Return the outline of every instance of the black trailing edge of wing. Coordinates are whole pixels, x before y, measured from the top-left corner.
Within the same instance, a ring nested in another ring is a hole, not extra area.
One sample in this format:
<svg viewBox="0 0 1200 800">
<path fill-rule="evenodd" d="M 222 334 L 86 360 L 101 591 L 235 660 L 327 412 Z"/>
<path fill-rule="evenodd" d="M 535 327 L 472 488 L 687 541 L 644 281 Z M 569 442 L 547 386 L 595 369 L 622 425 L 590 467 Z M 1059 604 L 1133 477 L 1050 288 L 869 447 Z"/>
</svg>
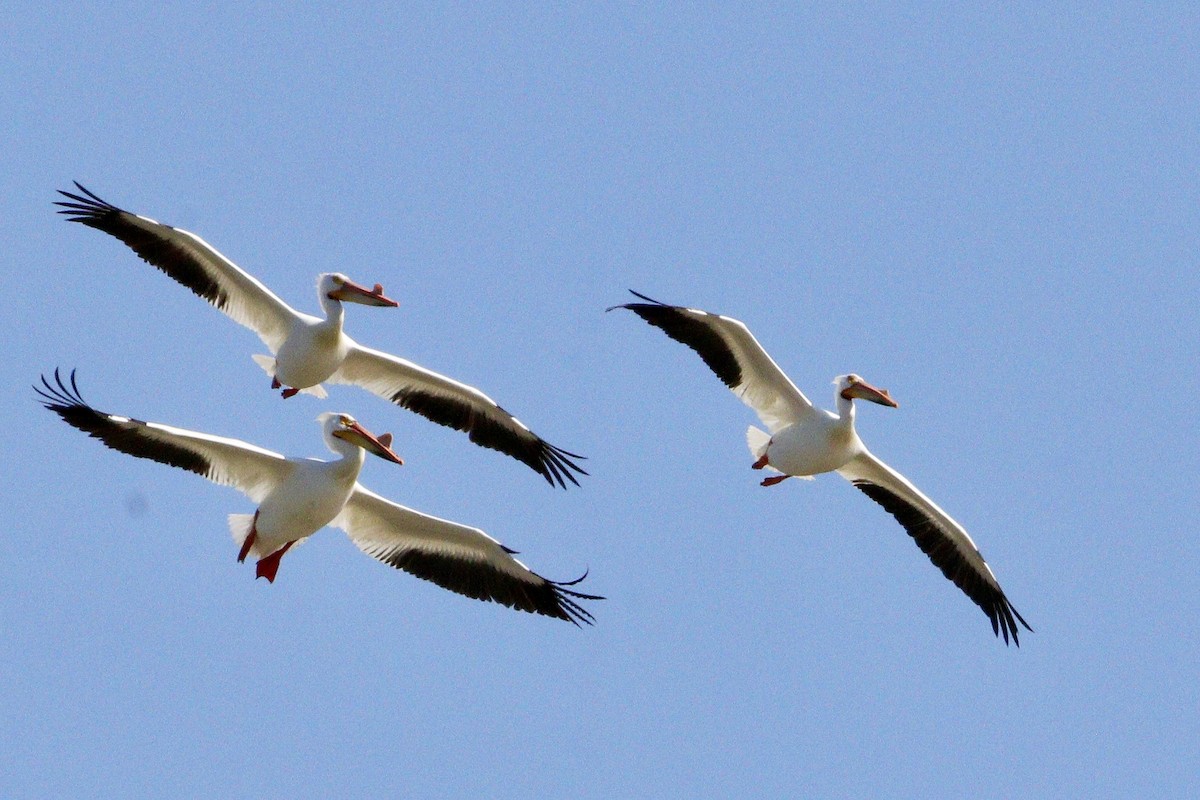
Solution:
<svg viewBox="0 0 1200 800">
<path fill-rule="evenodd" d="M 575 600 L 604 600 L 602 596 L 585 594 L 566 588 L 578 584 L 587 574 L 571 582 L 557 582 L 536 576 L 542 583 L 531 583 L 501 571 L 490 568 L 481 568 L 480 562 L 469 562 L 451 556 L 412 549 L 398 549 L 392 552 L 367 552 L 388 565 L 470 598 L 494 602 L 512 608 L 568 621 L 579 627 L 581 622 L 592 626 L 594 619 L 592 614 Z"/>
<path fill-rule="evenodd" d="M 685 308 L 665 304 L 630 289 L 631 294 L 648 302 L 623 304 L 610 307 L 607 312 L 618 308 L 632 311 L 648 323 L 662 330 L 671 338 L 693 349 L 710 369 L 730 388 L 734 389 L 742 383 L 742 371 L 734 354 L 720 334 L 711 327 L 687 314 Z"/>
<path fill-rule="evenodd" d="M 71 371 L 69 378 L 65 381 L 56 367 L 52 384 L 45 375 L 41 376 L 41 386 L 33 386 L 45 408 L 54 412 L 69 424 L 117 451 L 187 470 L 207 478 L 212 467 L 206 458 L 192 450 L 162 441 L 146 434 L 147 423 L 139 420 L 113 416 L 90 407 L 82 398 L 76 383 L 75 370 Z"/>
<path fill-rule="evenodd" d="M 1033 630 L 1014 607 L 1000 588 L 972 569 L 950 539 L 919 510 L 894 493 L 876 484 L 863 480 L 854 480 L 852 484 L 881 506 L 900 523 L 935 566 L 981 608 L 991 621 L 994 633 L 1008 643 L 1010 638 L 1019 647 L 1017 621 L 1029 631 Z"/>
<path fill-rule="evenodd" d="M 391 401 L 438 424 L 468 433 L 470 441 L 480 446 L 504 453 L 526 464 L 544 477 L 548 483 L 566 489 L 566 480 L 577 486 L 578 482 L 572 472 L 587 475 L 586 471 L 572 460 L 586 458 L 551 445 L 528 430 L 518 431 L 476 411 L 469 403 L 435 393 L 407 389 L 394 393 Z"/>
<path fill-rule="evenodd" d="M 225 309 L 228 298 L 225 291 L 196 258 L 194 254 L 171 239 L 145 227 L 149 223 L 124 210 L 101 199 L 78 182 L 73 182 L 82 195 L 61 190 L 57 191 L 71 202 L 57 200 L 54 204 L 62 207 L 58 213 L 65 215 L 69 221 L 80 223 L 114 236 L 133 250 L 142 259 L 192 291 L 219 309 Z M 165 225 L 169 230 L 177 230 Z"/>
</svg>

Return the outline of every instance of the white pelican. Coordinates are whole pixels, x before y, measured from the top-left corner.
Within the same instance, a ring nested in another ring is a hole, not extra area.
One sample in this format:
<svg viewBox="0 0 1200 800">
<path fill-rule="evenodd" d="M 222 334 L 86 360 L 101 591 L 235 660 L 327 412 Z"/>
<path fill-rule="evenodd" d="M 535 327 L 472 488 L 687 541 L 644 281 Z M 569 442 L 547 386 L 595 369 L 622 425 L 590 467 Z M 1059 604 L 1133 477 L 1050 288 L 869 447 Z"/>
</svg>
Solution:
<svg viewBox="0 0 1200 800">
<path fill-rule="evenodd" d="M 323 413 L 318 417 L 327 447 L 342 458 L 332 461 L 286 457 L 244 442 L 106 413 L 91 408 L 81 397 L 72 371 L 68 386 L 56 371 L 53 385 L 43 374 L 41 387 L 35 387 L 44 406 L 72 425 L 118 451 L 194 472 L 216 483 L 235 487 L 259 505 L 253 514 L 230 514 L 229 526 L 239 550 L 238 562 L 252 554 L 258 561 L 255 575 L 274 581 L 282 556 L 290 547 L 328 524 L 343 529 L 363 553 L 462 595 L 573 622 L 591 624 L 593 616 L 573 599 L 603 599 L 567 589 L 583 579 L 565 583 L 546 580 L 512 557 L 514 552 L 477 529 L 416 512 L 379 496 L 356 482 L 367 452 L 398 464 L 403 461 L 391 450 L 391 435 L 373 436 L 347 414 Z"/>
<path fill-rule="evenodd" d="M 854 429 L 855 398 L 897 408 L 887 391 L 875 388 L 855 374 L 841 376 L 835 379 L 837 414 L 815 408 L 773 361 L 742 322 L 731 318 L 684 307 L 666 305 L 633 291 L 643 302 L 611 307 L 629 309 L 674 339 L 694 349 L 714 373 L 758 415 L 770 434 L 751 426 L 746 435 L 757 469 L 770 468 L 782 474 L 762 480 L 764 486 L 774 485 L 789 477 L 811 478 L 818 473 L 836 471 L 895 517 L 938 569 L 986 612 L 997 635 L 1019 646 L 1017 622 L 1032 630 L 1006 597 L 988 564 L 964 528 L 907 480 L 868 451 Z"/>
<path fill-rule="evenodd" d="M 325 398 L 321 383 L 356 384 L 385 399 L 445 426 L 467 432 L 473 443 L 505 453 L 528 465 L 550 482 L 565 488 L 564 479 L 579 484 L 572 472 L 587 473 L 571 460 L 583 457 L 549 444 L 479 390 L 387 353 L 361 346 L 343 332 L 343 301 L 375 306 L 396 306 L 378 283 L 370 291 L 339 273 L 320 274 L 317 288 L 325 319 L 295 311 L 261 283 L 194 234 L 121 209 L 104 201 L 75 181 L 82 195 L 58 190 L 69 201 L 56 201 L 70 221 L 78 222 L 116 237 L 142 258 L 238 322 L 256 332 L 275 356 L 256 355 L 252 358 L 272 377 L 272 388 L 282 388 L 285 399 L 301 391 Z"/>
</svg>

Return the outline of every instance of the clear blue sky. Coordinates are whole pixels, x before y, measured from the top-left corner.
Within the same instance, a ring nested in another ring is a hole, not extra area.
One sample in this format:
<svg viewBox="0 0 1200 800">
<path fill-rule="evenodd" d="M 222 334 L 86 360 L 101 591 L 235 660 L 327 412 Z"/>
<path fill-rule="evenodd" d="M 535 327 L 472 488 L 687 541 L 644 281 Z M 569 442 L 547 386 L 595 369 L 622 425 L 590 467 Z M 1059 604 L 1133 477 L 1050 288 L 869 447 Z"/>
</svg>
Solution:
<svg viewBox="0 0 1200 800">
<path fill-rule="evenodd" d="M 738 797 L 1185 797 L 1200 793 L 1196 501 L 1200 207 L 1200 17 L 1190 6 L 961 9 L 954 5 L 645 9 L 629 6 L 305 10 L 270 3 L 233 11 L 74 3 L 0 11 L 8 41 L 0 58 L 5 362 L 0 609 L 0 796 L 35 797 Z M 590 573 L 597 627 L 586 630 L 459 597 L 375 563 L 330 529 L 288 555 L 273 586 L 237 562 L 224 517 L 253 509 L 238 492 L 103 448 L 36 406 L 29 384 L 55 366 L 78 367 L 84 396 L 101 409 L 234 437 L 294 455 L 324 455 L 314 416 L 340 409 L 395 437 L 406 467 L 371 460 L 361 481 L 399 503 L 486 529 L 551 578 Z M 354 337 L 481 387 L 553 443 L 590 456 L 583 488 L 555 492 L 524 467 L 351 387 L 281 402 L 250 357 L 262 344 L 105 235 L 61 221 L 50 203 L 74 178 L 123 207 L 197 232 L 299 309 L 316 311 L 315 275 L 337 268 L 400 299 L 399 310 L 348 309 Z M 761 489 L 742 438 L 753 417 L 687 350 L 628 314 L 602 313 L 629 289 L 742 318 L 802 390 L 828 407 L 833 375 L 851 370 L 892 391 L 901 408 L 860 410 L 863 440 L 966 525 L 1032 627 L 1018 651 L 995 640 L 985 617 L 935 570 L 891 518 L 837 476 Z"/>
</svg>

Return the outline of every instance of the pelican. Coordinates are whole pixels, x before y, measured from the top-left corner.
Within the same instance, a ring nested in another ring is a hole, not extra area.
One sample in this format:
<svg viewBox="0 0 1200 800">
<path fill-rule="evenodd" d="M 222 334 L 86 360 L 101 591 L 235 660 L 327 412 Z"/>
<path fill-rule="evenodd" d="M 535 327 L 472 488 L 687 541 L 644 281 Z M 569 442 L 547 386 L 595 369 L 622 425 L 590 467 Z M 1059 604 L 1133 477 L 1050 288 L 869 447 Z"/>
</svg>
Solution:
<svg viewBox="0 0 1200 800">
<path fill-rule="evenodd" d="M 72 371 L 67 382 L 56 369 L 53 384 L 43 374 L 40 387 L 34 386 L 44 407 L 114 450 L 194 472 L 216 483 L 237 488 L 258 505 L 253 514 L 230 514 L 229 528 L 239 549 L 238 562 L 252 555 L 257 561 L 256 576 L 274 582 L 282 556 L 293 546 L 328 524 L 343 529 L 361 551 L 385 563 L 463 595 L 572 622 L 592 624 L 593 618 L 575 599 L 603 599 L 571 590 L 583 577 L 571 582 L 552 582 L 533 572 L 513 557 L 514 552 L 478 529 L 426 515 L 389 501 L 356 482 L 367 452 L 399 465 L 404 462 L 391 450 L 391 435 L 374 436 L 348 414 L 327 412 L 318 416 L 326 446 L 340 458 L 330 461 L 286 457 L 245 442 L 98 411 L 82 399 Z"/>
<path fill-rule="evenodd" d="M 379 283 L 369 290 L 340 273 L 324 273 L 318 277 L 318 297 L 326 319 L 297 312 L 261 283 L 194 234 L 117 208 L 75 181 L 79 194 L 58 190 L 68 200 L 55 202 L 67 219 L 113 235 L 145 260 L 245 327 L 256 332 L 273 354 L 252 356 L 272 379 L 272 389 L 281 389 L 284 399 L 302 391 L 323 398 L 326 394 L 321 383 L 354 384 L 439 424 L 469 433 L 470 441 L 516 458 L 543 476 L 551 484 L 566 488 L 565 479 L 578 486 L 574 473 L 588 474 L 572 460 L 583 457 L 547 443 L 479 390 L 387 353 L 364 347 L 343 332 L 344 302 L 392 308 L 399 303 L 385 296 Z"/>
<path fill-rule="evenodd" d="M 995 576 L 966 530 L 904 477 L 869 452 L 854 429 L 855 398 L 894 408 L 899 407 L 886 390 L 878 389 L 853 373 L 835 378 L 837 414 L 817 408 L 799 391 L 741 321 L 699 310 L 665 304 L 633 291 L 644 302 L 612 306 L 629 310 L 697 352 L 708 367 L 758 416 L 770 433 L 750 425 L 746 435 L 756 469 L 768 468 L 779 473 L 762 480 L 764 486 L 776 485 L 789 477 L 811 479 L 817 474 L 836 471 L 897 519 L 931 561 L 989 617 L 995 634 L 1019 646 L 1017 622 L 1033 631 L 1006 597 Z"/>
</svg>

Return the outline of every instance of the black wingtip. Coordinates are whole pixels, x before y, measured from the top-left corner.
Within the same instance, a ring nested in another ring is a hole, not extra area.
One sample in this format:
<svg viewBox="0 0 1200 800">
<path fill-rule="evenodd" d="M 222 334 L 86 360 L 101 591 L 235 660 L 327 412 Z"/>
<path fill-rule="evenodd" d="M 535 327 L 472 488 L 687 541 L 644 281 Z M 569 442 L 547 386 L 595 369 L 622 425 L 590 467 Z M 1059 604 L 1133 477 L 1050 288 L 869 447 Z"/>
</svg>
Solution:
<svg viewBox="0 0 1200 800">
<path fill-rule="evenodd" d="M 581 622 L 591 626 L 595 624 L 594 615 L 575 600 L 606 600 L 604 596 L 594 595 L 583 593 L 567 588 L 578 584 L 586 578 L 589 570 L 585 570 L 582 576 L 570 581 L 555 581 L 543 578 L 547 584 L 551 586 L 562 613 L 559 617 L 573 623 L 578 627 L 582 627 Z"/>
<path fill-rule="evenodd" d="M 999 623 L 1000 627 L 1004 630 L 1006 645 L 1010 634 L 1014 645 L 1020 647 L 1017 621 L 1029 632 L 1035 632 L 1032 628 L 1006 597 L 1002 596 L 1000 604 L 1000 611 L 1003 616 Z M 997 621 L 993 618 L 993 627 L 997 627 Z"/>
<path fill-rule="evenodd" d="M 591 568 L 585 568 L 584 573 L 574 580 L 568 581 L 548 581 L 551 583 L 560 587 L 565 587 L 574 586 L 580 583 L 588 577 Z M 594 597 L 590 599 L 606 599 L 599 597 Z M 587 595 L 579 595 L 583 597 Z"/>
<path fill-rule="evenodd" d="M 588 472 L 578 465 L 571 459 L 582 459 L 586 461 L 586 457 L 559 448 L 539 439 L 541 450 L 536 462 L 525 462 L 537 470 L 551 486 L 557 486 L 563 489 L 567 488 L 565 481 L 569 481 L 578 488 L 580 484 L 573 473 L 589 476 Z"/>
<path fill-rule="evenodd" d="M 100 198 L 77 181 L 73 181 L 74 185 L 83 195 L 77 194 L 64 190 L 57 190 L 59 194 L 71 201 L 54 201 L 54 205 L 60 206 L 58 213 L 67 216 L 68 221 L 79 222 L 87 224 L 112 213 L 120 213 L 121 209 Z"/>
<path fill-rule="evenodd" d="M 1004 593 L 1000 591 L 991 606 L 985 607 L 985 611 L 992 625 L 994 634 L 998 638 L 1002 638 L 1006 645 L 1011 644 L 1020 648 L 1018 621 L 1027 631 L 1033 632 L 1032 628 L 1008 600 Z"/>
<path fill-rule="evenodd" d="M 492 405 L 497 414 L 490 414 L 485 406 L 482 410 L 470 400 L 413 388 L 404 388 L 391 395 L 390 401 L 438 424 L 468 433 L 469 440 L 482 447 L 499 451 L 522 462 L 539 474 L 552 486 L 567 488 L 567 481 L 579 486 L 575 474 L 589 474 L 573 460 L 585 457 L 550 444 L 536 435 L 501 407 Z"/>
<path fill-rule="evenodd" d="M 1033 628 L 1029 625 L 1017 610 L 1010 604 L 1009 608 L 1016 617 L 1019 622 L 1030 632 L 1035 632 Z"/>
<path fill-rule="evenodd" d="M 992 577 L 968 567 L 962 554 L 949 546 L 944 532 L 931 523 L 920 510 L 892 491 L 865 479 L 850 479 L 853 485 L 882 507 L 897 520 L 936 567 L 956 586 L 985 613 L 991 624 L 995 636 L 1019 647 L 1018 622 L 1032 632 L 1032 628 L 1016 610 Z"/>
<path fill-rule="evenodd" d="M 669 306 L 667 304 L 649 297 L 634 290 L 630 289 L 628 291 L 636 297 L 651 304 L 658 306 Z M 616 309 L 632 309 L 635 304 L 618 304 L 606 308 L 606 313 Z"/>
<path fill-rule="evenodd" d="M 110 205 L 76 180 L 72 180 L 73 183 L 79 191 L 83 192 L 86 195 L 93 200 L 104 205 Z"/>
<path fill-rule="evenodd" d="M 684 306 L 675 306 L 667 304 L 631 289 L 629 293 L 646 302 L 626 304 L 618 307 L 630 310 L 647 323 L 662 330 L 668 337 L 685 345 L 697 353 L 708 368 L 728 387 L 736 391 L 743 381 L 743 368 L 730 343 L 713 323 L 717 315 Z"/>
<path fill-rule="evenodd" d="M 40 377 L 41 387 L 34 383 L 32 387 L 39 396 L 39 401 L 47 409 L 55 411 L 72 407 L 87 406 L 81 395 L 76 382 L 76 370 L 72 368 L 68 380 L 69 386 L 64 381 L 61 374 L 60 368 L 56 367 L 54 371 L 54 386 L 50 382 L 44 372 Z"/>
<path fill-rule="evenodd" d="M 629 288 L 629 292 L 640 299 L 655 305 L 663 306 L 667 306 L 667 304 L 647 296 Z"/>
</svg>

